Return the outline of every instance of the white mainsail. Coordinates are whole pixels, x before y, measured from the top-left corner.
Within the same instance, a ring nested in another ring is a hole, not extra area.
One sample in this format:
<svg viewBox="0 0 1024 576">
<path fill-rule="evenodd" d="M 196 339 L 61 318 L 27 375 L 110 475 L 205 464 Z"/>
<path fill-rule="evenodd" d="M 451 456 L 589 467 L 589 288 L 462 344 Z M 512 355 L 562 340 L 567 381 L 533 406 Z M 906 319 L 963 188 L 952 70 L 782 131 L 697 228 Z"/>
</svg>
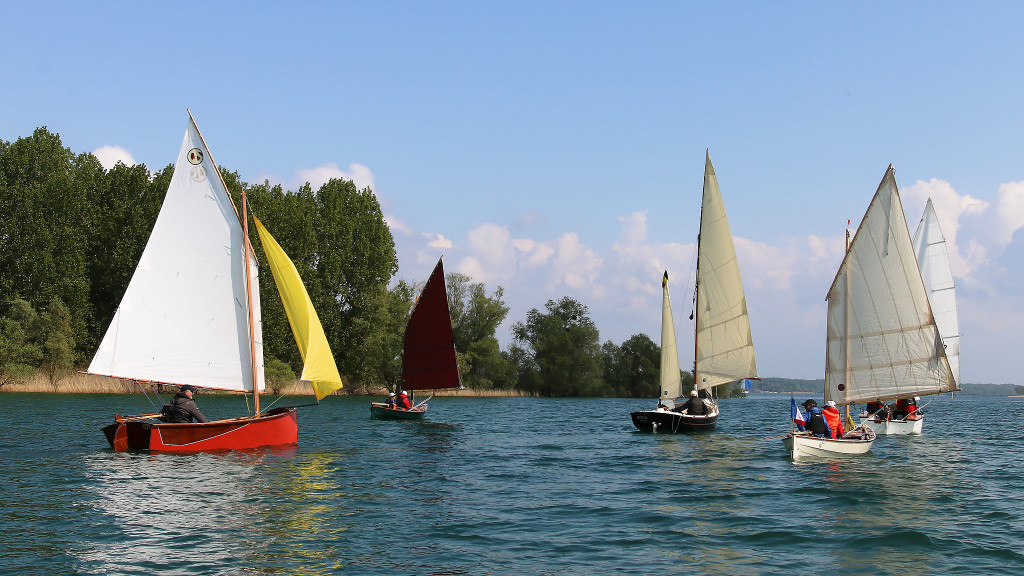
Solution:
<svg viewBox="0 0 1024 576">
<path fill-rule="evenodd" d="M 675 330 L 668 286 L 668 274 L 665 270 L 662 283 L 663 289 L 663 299 L 661 345 L 660 377 L 661 397 L 662 403 L 682 396 L 681 374 L 680 370 Z"/>
<path fill-rule="evenodd" d="M 945 240 L 930 197 L 913 238 L 913 244 L 934 317 L 956 385 L 960 384 L 959 353 L 959 331 L 954 280 L 951 272 Z"/>
<path fill-rule="evenodd" d="M 695 375 L 697 389 L 702 390 L 746 378 L 757 378 L 756 362 L 744 291 L 732 236 L 714 169 L 707 153 L 706 160 L 698 250 Z"/>
<path fill-rule="evenodd" d="M 91 373 L 121 378 L 251 392 L 253 384 L 252 366 L 256 364 L 258 389 L 264 389 L 262 338 L 256 261 L 251 255 L 251 272 L 254 346 L 250 347 L 248 303 L 245 278 L 245 240 L 241 223 L 207 146 L 189 113 L 189 122 L 165 199 L 139 263 L 113 319 L 88 369 Z"/>
<path fill-rule="evenodd" d="M 893 168 L 890 164 L 855 235 L 828 293 L 827 344 L 825 400 L 832 400 L 841 405 L 937 393 L 956 389 L 956 384 L 944 353 L 912 244 L 895 180 Z"/>
</svg>

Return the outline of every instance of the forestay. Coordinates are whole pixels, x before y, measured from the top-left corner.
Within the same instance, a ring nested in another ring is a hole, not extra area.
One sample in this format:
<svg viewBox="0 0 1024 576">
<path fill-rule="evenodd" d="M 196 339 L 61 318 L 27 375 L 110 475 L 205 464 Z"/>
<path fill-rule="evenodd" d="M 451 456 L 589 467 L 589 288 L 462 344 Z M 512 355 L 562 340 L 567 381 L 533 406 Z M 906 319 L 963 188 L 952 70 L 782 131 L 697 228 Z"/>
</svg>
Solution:
<svg viewBox="0 0 1024 576">
<path fill-rule="evenodd" d="M 294 264 L 269 232 L 258 219 L 254 218 L 255 223 L 294 336 L 304 364 L 300 379 L 311 382 L 317 401 L 343 386 L 336 364 L 321 323 Z"/>
<path fill-rule="evenodd" d="M 913 239 L 913 245 L 932 311 L 956 385 L 960 384 L 959 353 L 959 332 L 955 288 L 948 257 L 946 243 L 930 197 Z"/>
<path fill-rule="evenodd" d="M 926 291 L 914 252 L 894 176 L 894 170 L 890 164 L 874 196 L 828 293 L 827 348 L 825 399 L 834 401 L 839 405 L 943 392 L 957 389 L 931 313 Z"/>
<path fill-rule="evenodd" d="M 675 330 L 668 285 L 668 274 L 666 270 L 663 277 L 663 303 L 662 318 L 660 376 L 661 398 L 662 403 L 682 396 L 681 374 L 680 370 Z"/>
<path fill-rule="evenodd" d="M 696 321 L 696 352 L 695 365 L 698 389 L 702 390 L 741 379 L 757 377 L 755 355 L 744 292 L 732 236 L 724 205 L 712 163 L 708 154 L 706 160 L 698 252 L 697 300 Z"/>
<path fill-rule="evenodd" d="M 88 370 L 92 373 L 122 378 L 232 390 L 253 390 L 252 366 L 256 365 L 258 389 L 263 390 L 262 336 L 256 263 L 253 257 L 250 268 L 255 345 L 250 347 L 242 225 L 211 155 L 191 116 L 161 211 L 126 292 Z"/>
</svg>

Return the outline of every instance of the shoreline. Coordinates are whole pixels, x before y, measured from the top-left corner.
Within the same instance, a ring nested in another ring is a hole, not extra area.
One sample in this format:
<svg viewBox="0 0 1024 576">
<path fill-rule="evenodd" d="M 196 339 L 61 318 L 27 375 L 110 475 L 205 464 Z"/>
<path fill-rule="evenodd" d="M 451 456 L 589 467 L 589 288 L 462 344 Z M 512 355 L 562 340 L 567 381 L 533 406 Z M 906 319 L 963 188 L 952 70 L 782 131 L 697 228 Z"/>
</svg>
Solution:
<svg viewBox="0 0 1024 576">
<path fill-rule="evenodd" d="M 39 374 L 23 383 L 10 383 L 0 387 L 0 393 L 93 394 L 142 394 L 141 386 L 148 393 L 164 394 L 177 392 L 178 385 L 147 383 L 139 383 L 132 381 L 80 373 L 76 373 L 52 383 L 46 375 Z M 492 390 L 446 389 L 433 392 L 436 397 L 524 397 L 535 395 L 517 390 Z M 308 382 L 297 381 L 293 384 L 277 388 L 268 385 L 262 394 L 272 396 L 313 396 L 312 386 Z M 355 386 L 351 388 L 343 388 L 330 396 L 388 396 L 388 390 L 384 387 Z M 202 394 L 240 395 L 244 393 L 220 390 L 203 389 Z"/>
</svg>

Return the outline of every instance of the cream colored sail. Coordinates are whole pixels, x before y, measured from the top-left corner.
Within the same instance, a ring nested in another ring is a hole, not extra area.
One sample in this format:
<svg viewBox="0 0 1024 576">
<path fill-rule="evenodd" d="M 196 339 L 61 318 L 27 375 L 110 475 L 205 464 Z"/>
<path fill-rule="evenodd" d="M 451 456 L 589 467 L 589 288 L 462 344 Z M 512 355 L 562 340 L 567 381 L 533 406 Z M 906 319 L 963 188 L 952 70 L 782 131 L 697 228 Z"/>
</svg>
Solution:
<svg viewBox="0 0 1024 576">
<path fill-rule="evenodd" d="M 875 194 L 828 293 L 827 346 L 825 399 L 841 405 L 942 392 L 957 389 L 935 324 L 901 204 L 892 166 L 890 164 Z"/>
<path fill-rule="evenodd" d="M 933 315 L 942 340 L 954 380 L 958 387 L 960 382 L 959 357 L 959 332 L 955 288 L 948 257 L 946 243 L 930 197 L 913 239 L 913 244 L 919 267 L 924 281 Z"/>
<path fill-rule="evenodd" d="M 135 380 L 194 385 L 208 388 L 252 391 L 253 384 L 252 365 L 257 367 L 256 381 L 261 391 L 264 383 L 259 299 L 256 262 L 251 259 L 252 300 L 256 359 L 253 363 L 249 334 L 242 225 L 210 153 L 191 115 L 166 196 L 150 237 L 128 287 L 88 370 L 92 373 Z"/>
<path fill-rule="evenodd" d="M 697 389 L 702 390 L 746 378 L 757 378 L 756 363 L 744 292 L 732 236 L 714 169 L 708 154 L 706 160 L 698 253 L 696 315 L 696 340 L 695 375 Z"/>
<path fill-rule="evenodd" d="M 666 270 L 663 277 L 663 299 L 661 345 L 660 378 L 661 393 L 660 397 L 663 403 L 667 400 L 674 400 L 682 395 L 681 376 L 673 317 L 668 286 L 668 274 Z"/>
</svg>

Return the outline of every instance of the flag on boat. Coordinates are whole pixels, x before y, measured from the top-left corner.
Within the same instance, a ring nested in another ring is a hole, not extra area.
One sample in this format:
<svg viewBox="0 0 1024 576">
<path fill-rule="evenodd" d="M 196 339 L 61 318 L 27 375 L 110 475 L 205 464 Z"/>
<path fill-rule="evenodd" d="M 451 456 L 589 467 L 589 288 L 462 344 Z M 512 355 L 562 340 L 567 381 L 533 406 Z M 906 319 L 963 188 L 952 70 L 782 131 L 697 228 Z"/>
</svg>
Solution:
<svg viewBox="0 0 1024 576">
<path fill-rule="evenodd" d="M 802 413 L 796 405 L 795 398 L 791 396 L 791 416 L 794 424 L 801 426 L 805 426 L 806 422 L 805 421 Z"/>
</svg>

